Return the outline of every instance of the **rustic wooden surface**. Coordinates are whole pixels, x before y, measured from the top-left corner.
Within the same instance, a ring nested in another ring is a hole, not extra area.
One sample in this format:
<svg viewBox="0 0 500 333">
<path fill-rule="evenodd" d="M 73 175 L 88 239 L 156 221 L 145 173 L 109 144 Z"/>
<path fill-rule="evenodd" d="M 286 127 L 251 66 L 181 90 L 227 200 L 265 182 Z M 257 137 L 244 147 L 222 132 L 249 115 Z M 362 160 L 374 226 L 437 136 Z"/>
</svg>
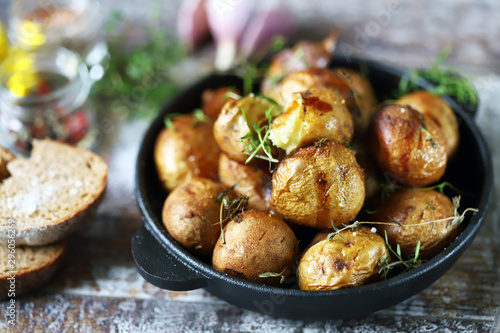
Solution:
<svg viewBox="0 0 500 333">
<path fill-rule="evenodd" d="M 159 289 L 144 281 L 136 271 L 130 251 L 130 240 L 141 223 L 133 192 L 134 165 L 139 142 L 148 123 L 143 120 L 116 126 L 105 133 L 105 142 L 100 151 L 109 164 L 110 170 L 107 194 L 96 216 L 69 237 L 68 252 L 62 269 L 46 287 L 33 294 L 17 298 L 17 332 L 246 332 L 259 331 L 320 332 L 324 331 L 353 332 L 500 332 L 500 228 L 499 209 L 495 200 L 484 227 L 471 246 L 448 273 L 423 292 L 393 307 L 379 311 L 365 318 L 311 323 L 277 319 L 240 309 L 215 298 L 202 290 L 187 292 L 172 292 Z M 500 86 L 500 1 L 414 1 L 400 0 L 400 12 L 391 15 L 390 20 L 359 49 L 357 56 L 393 63 L 404 67 L 427 66 L 439 50 L 449 43 L 455 45 L 450 62 L 472 78 L 480 93 L 482 103 L 477 122 L 490 146 L 496 171 L 500 168 Z M 379 0 L 367 2 L 359 0 L 329 3 L 317 0 L 285 2 L 297 21 L 300 35 L 322 36 L 335 24 L 343 27 L 342 41 L 355 45 L 356 30 L 365 28 L 374 18 L 373 14 L 389 8 L 390 1 Z M 144 21 L 154 4 L 140 0 L 125 0 L 114 2 L 103 0 L 104 13 L 120 8 L 129 20 Z M 179 1 L 166 1 L 161 5 L 162 19 L 171 28 Z M 0 302 L 0 332 L 9 331 L 4 320 L 7 302 Z M 5 19 L 8 1 L 0 0 L 0 16 Z M 500 180 L 497 175 L 495 186 L 497 193 L 500 189 Z M 194 64 L 208 60 L 190 60 Z"/>
</svg>

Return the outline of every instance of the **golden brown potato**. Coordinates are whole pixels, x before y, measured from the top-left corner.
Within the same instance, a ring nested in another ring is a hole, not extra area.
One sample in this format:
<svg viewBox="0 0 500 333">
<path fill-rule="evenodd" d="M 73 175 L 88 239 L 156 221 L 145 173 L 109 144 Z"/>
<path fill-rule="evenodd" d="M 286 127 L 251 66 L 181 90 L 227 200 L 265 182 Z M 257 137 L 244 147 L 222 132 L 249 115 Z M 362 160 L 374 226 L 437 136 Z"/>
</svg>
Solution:
<svg viewBox="0 0 500 333">
<path fill-rule="evenodd" d="M 231 159 L 244 164 L 249 155 L 244 149 L 244 143 L 239 140 L 249 133 L 250 129 L 248 125 L 253 126 L 254 123 L 266 122 L 266 111 L 271 110 L 273 117 L 281 112 L 281 108 L 277 105 L 264 98 L 250 95 L 241 99 L 228 101 L 224 106 L 214 125 L 214 136 L 221 150 L 225 152 Z"/>
<path fill-rule="evenodd" d="M 346 82 L 351 90 L 351 93 L 355 94 L 355 98 L 352 98 L 355 105 L 351 106 L 348 102 L 348 106 L 352 113 L 355 126 L 355 131 L 360 135 L 364 136 L 369 126 L 372 117 L 376 110 L 377 99 L 376 98 L 372 87 L 369 81 L 354 70 L 347 68 L 336 68 L 331 70 Z M 345 96 L 350 102 L 349 96 Z"/>
<path fill-rule="evenodd" d="M 325 240 L 320 241 L 308 249 L 301 258 L 297 272 L 300 289 L 307 290 L 332 290 L 347 287 L 359 286 L 378 275 L 378 263 L 383 257 L 390 261 L 390 255 L 383 239 L 379 235 L 364 227 L 357 227 L 359 228 L 345 230 L 341 232 L 342 238 L 337 234 L 331 241 Z"/>
<path fill-rule="evenodd" d="M 271 211 L 271 176 L 269 172 L 257 166 L 251 166 L 240 163 L 230 159 L 226 154 L 222 153 L 221 152 L 219 162 L 219 177 L 220 181 L 230 187 L 238 184 L 234 189 L 235 192 L 241 195 L 245 195 L 249 197 L 248 204 L 248 208 L 264 211 Z"/>
<path fill-rule="evenodd" d="M 239 91 L 234 88 L 230 87 L 224 87 L 213 90 L 208 89 L 204 91 L 202 97 L 202 109 L 205 115 L 215 121 L 219 115 L 223 106 L 228 100 L 232 100 L 238 95 L 240 95 Z"/>
<path fill-rule="evenodd" d="M 282 79 L 288 74 L 311 68 L 326 68 L 330 61 L 332 53 L 335 47 L 336 41 L 339 31 L 334 29 L 322 42 L 301 41 L 295 44 L 292 49 L 285 49 L 276 54 L 271 61 L 269 69 L 261 85 L 261 90 L 263 94 L 277 100 L 280 98 L 280 90 L 279 85 Z"/>
<path fill-rule="evenodd" d="M 329 88 L 335 90 L 347 100 L 348 98 L 351 103 L 354 103 L 352 91 L 349 86 L 345 81 L 345 79 L 325 68 L 312 68 L 310 69 L 295 72 L 288 75 L 284 78 L 280 85 L 280 97 L 277 101 L 283 105 L 286 105 L 292 101 L 294 97 L 294 94 L 308 90 L 312 88 Z M 349 101 L 345 103 L 349 106 Z"/>
<path fill-rule="evenodd" d="M 384 107 L 375 114 L 372 123 L 369 142 L 371 152 L 381 170 L 390 172 L 391 176 L 401 183 L 412 186 L 425 186 L 439 180 L 445 172 L 448 158 L 448 147 L 444 133 L 432 119 L 409 107 L 393 104 Z"/>
<path fill-rule="evenodd" d="M 280 214 L 286 219 L 298 224 L 315 228 L 330 228 L 332 220 L 337 226 L 353 220 L 362 207 L 365 196 L 365 189 L 363 171 L 358 164 L 352 151 L 341 144 L 328 142 L 322 145 L 301 148 L 281 161 L 273 175 L 272 203 Z"/>
<path fill-rule="evenodd" d="M 431 118 L 443 131 L 447 140 L 449 156 L 453 156 L 457 149 L 459 144 L 459 138 L 458 121 L 452 109 L 442 98 L 427 91 L 422 90 L 411 93 L 400 98 L 396 103 L 406 106 L 407 105 Z"/>
<path fill-rule="evenodd" d="M 381 225 L 378 229 L 382 236 L 386 230 L 388 237 L 389 243 L 395 250 L 398 243 L 400 245 L 402 254 L 406 256 L 414 254 L 418 241 L 421 241 L 420 252 L 420 256 L 424 258 L 429 258 L 443 250 L 457 235 L 459 231 L 458 227 L 450 227 L 452 220 L 443 221 L 432 223 L 427 222 L 449 218 L 454 216 L 454 206 L 448 197 L 434 190 L 424 190 L 418 189 L 408 190 L 404 189 L 393 193 L 382 205 L 378 211 L 373 217 L 375 221 L 392 223 L 394 219 L 403 226 L 393 225 Z"/>
<path fill-rule="evenodd" d="M 214 249 L 212 261 L 214 268 L 222 272 L 254 282 L 269 284 L 279 283 L 279 279 L 267 278 L 260 278 L 259 275 L 267 272 L 278 273 L 284 272 L 288 265 L 292 263 L 297 240 L 293 232 L 287 224 L 280 219 L 267 213 L 254 210 L 247 210 L 227 224 L 223 233 L 219 238 Z"/>
<path fill-rule="evenodd" d="M 352 139 L 354 130 L 352 117 L 345 104 L 345 99 L 338 93 L 333 90 L 326 88 L 312 88 L 309 90 L 294 94 L 294 101 L 289 105 L 285 112 L 280 115 L 273 120 L 271 131 L 269 136 L 274 145 L 285 150 L 288 155 L 296 149 L 313 143 L 321 139 L 326 139 L 330 141 L 343 143 L 348 142 Z"/>
<path fill-rule="evenodd" d="M 160 133 L 156 141 L 154 149 L 154 159 L 160 180 L 166 189 L 170 191 L 195 176 L 204 177 L 216 180 L 217 176 L 218 161 L 220 150 L 213 136 L 213 127 L 212 123 L 196 122 L 193 115 L 189 114 L 178 117 L 172 121 L 175 131 L 165 128 Z"/>
<path fill-rule="evenodd" d="M 163 224 L 171 236 L 179 242 L 182 246 L 195 254 L 205 258 L 210 256 L 220 234 L 220 209 L 221 203 L 216 201 L 217 197 L 228 187 L 207 178 L 194 178 L 178 187 L 171 192 L 164 203 L 162 214 Z"/>
</svg>

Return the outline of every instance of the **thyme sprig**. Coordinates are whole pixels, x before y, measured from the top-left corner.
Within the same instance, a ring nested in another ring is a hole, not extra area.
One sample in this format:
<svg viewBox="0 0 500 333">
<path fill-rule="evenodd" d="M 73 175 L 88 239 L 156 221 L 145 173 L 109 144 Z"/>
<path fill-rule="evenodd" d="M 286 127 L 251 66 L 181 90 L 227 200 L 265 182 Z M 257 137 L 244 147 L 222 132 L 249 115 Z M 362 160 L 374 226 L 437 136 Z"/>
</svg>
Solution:
<svg viewBox="0 0 500 333">
<path fill-rule="evenodd" d="M 273 116 L 273 112 L 278 106 L 274 105 L 265 111 L 265 117 L 258 122 L 250 123 L 244 109 L 240 109 L 244 119 L 250 131 L 244 136 L 239 139 L 244 145 L 244 150 L 249 156 L 245 162 L 245 165 L 255 158 L 257 158 L 268 161 L 270 163 L 277 163 L 280 161 L 272 155 L 271 142 L 269 138 Z"/>
<path fill-rule="evenodd" d="M 235 189 L 239 184 L 239 182 L 232 186 L 222 191 L 218 196 L 214 202 L 220 202 L 220 207 L 219 222 L 216 223 L 220 225 L 222 244 L 226 244 L 224 232 L 224 223 L 236 217 L 236 215 L 242 212 L 248 204 L 249 196 L 241 195 L 235 199 L 231 199 L 231 191 Z"/>
<path fill-rule="evenodd" d="M 457 70 L 452 67 L 445 67 L 443 64 L 451 52 L 451 47 L 447 46 L 436 57 L 431 66 L 428 70 L 421 70 L 413 69 L 403 76 L 399 83 L 398 89 L 396 93 L 396 99 L 411 92 L 421 89 L 418 84 L 421 79 L 428 81 L 435 85 L 427 90 L 438 95 L 445 95 L 456 99 L 458 103 L 465 105 L 475 105 L 478 101 L 478 97 L 474 89 L 468 79 L 460 76 Z"/>
<path fill-rule="evenodd" d="M 396 250 L 393 249 L 388 240 L 387 232 L 384 231 L 385 238 L 385 242 L 388 249 L 398 260 L 389 263 L 389 258 L 384 257 L 380 259 L 378 263 L 379 267 L 378 273 L 385 279 L 387 276 L 390 270 L 397 266 L 404 266 L 404 272 L 409 270 L 420 266 L 424 261 L 419 258 L 420 253 L 421 241 L 418 241 L 414 253 L 409 256 L 406 260 L 402 258 L 401 248 L 399 244 L 397 244 Z"/>
<path fill-rule="evenodd" d="M 421 222 L 414 224 L 403 225 L 395 219 L 388 216 L 391 222 L 363 221 L 355 221 L 351 224 L 342 224 L 342 229 L 335 225 L 333 221 L 331 221 L 334 232 L 327 235 L 327 240 L 330 241 L 337 235 L 345 240 L 345 238 L 341 234 L 341 232 L 346 230 L 353 229 L 361 225 L 396 225 L 401 228 L 412 227 L 416 227 L 418 226 L 432 224 L 432 228 L 437 223 L 452 221 L 448 228 L 452 228 L 462 223 L 465 217 L 468 212 L 474 212 L 476 213 L 480 211 L 475 208 L 467 208 L 461 213 L 459 213 L 458 209 L 460 206 L 460 196 L 452 197 L 452 201 L 454 206 L 454 211 L 453 216 L 448 217 L 435 220 L 432 220 Z"/>
</svg>

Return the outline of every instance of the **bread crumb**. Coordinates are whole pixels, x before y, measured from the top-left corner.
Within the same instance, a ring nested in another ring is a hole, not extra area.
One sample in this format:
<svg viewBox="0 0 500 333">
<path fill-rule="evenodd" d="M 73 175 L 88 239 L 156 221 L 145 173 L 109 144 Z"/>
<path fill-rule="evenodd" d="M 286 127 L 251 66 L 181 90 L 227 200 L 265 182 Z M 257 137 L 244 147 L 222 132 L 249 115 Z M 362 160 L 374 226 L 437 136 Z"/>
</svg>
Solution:
<svg viewBox="0 0 500 333">
<path fill-rule="evenodd" d="M 73 184 L 76 185 L 74 186 L 78 188 L 83 186 L 83 182 L 81 181 L 77 181 Z"/>
<path fill-rule="evenodd" d="M 377 231 L 378 230 L 374 227 L 372 227 L 371 230 L 372 233 L 376 233 Z"/>
<path fill-rule="evenodd" d="M 78 193 L 78 190 L 75 188 L 71 188 L 69 191 L 70 194 L 74 195 Z"/>
</svg>

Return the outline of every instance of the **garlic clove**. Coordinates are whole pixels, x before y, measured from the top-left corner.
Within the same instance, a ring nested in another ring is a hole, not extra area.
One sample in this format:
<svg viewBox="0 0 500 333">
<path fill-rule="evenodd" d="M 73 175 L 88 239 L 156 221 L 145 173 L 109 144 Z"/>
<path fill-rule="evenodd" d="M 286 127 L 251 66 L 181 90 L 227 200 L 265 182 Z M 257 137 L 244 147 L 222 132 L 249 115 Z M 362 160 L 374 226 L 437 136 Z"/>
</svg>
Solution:
<svg viewBox="0 0 500 333">
<path fill-rule="evenodd" d="M 258 53 L 263 49 L 267 49 L 275 36 L 289 37 L 295 28 L 291 19 L 291 14 L 281 9 L 276 8 L 272 8 L 256 13 L 250 21 L 242 37 L 240 44 L 240 55 L 245 58 L 247 58 L 253 54 Z"/>
<path fill-rule="evenodd" d="M 179 10 L 177 25 L 177 33 L 182 42 L 192 51 L 209 36 L 210 31 L 209 30 L 205 8 L 206 0 L 184 0 Z"/>
<path fill-rule="evenodd" d="M 208 25 L 216 44 L 216 56 L 215 65 L 218 70 L 226 70 L 230 68 L 236 56 L 238 43 L 249 20 L 253 12 L 254 4 L 254 0 L 206 0 L 206 9 Z"/>
</svg>

